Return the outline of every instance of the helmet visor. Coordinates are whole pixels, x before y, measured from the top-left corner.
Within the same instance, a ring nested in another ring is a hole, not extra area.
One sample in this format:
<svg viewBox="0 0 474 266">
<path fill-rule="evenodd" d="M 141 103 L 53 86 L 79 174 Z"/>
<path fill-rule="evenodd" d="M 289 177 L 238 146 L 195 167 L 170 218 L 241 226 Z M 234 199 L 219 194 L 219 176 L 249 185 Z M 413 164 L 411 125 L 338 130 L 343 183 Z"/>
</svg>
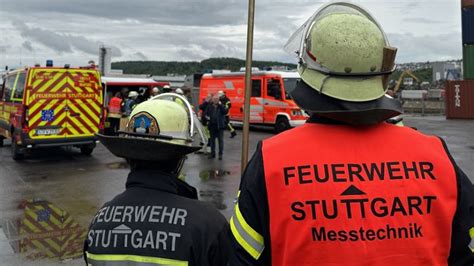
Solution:
<svg viewBox="0 0 474 266">
<path fill-rule="evenodd" d="M 389 43 L 383 30 L 380 25 L 370 13 L 359 6 L 355 4 L 344 2 L 334 2 L 322 6 L 301 26 L 292 34 L 287 42 L 284 46 L 285 51 L 290 54 L 301 54 L 301 50 L 303 47 L 303 45 L 309 34 L 314 23 L 318 21 L 326 16 L 333 14 L 350 14 L 364 16 L 370 20 L 379 27 L 380 31 L 384 34 L 387 46 L 389 46 Z"/>
<path fill-rule="evenodd" d="M 327 75 L 340 76 L 367 76 L 386 75 L 392 73 L 394 69 L 393 61 L 386 63 L 391 66 L 382 71 L 367 73 L 346 73 L 334 72 L 318 63 L 307 48 L 308 38 L 310 38 L 310 33 L 313 26 L 322 19 L 330 15 L 339 14 L 355 15 L 367 18 L 375 24 L 383 35 L 386 47 L 390 46 L 385 33 L 379 24 L 369 12 L 354 4 L 343 2 L 334 2 L 322 7 L 313 14 L 290 38 L 284 46 L 285 51 L 291 54 L 296 54 L 299 59 L 299 63 L 305 64 L 309 68 Z"/>
</svg>

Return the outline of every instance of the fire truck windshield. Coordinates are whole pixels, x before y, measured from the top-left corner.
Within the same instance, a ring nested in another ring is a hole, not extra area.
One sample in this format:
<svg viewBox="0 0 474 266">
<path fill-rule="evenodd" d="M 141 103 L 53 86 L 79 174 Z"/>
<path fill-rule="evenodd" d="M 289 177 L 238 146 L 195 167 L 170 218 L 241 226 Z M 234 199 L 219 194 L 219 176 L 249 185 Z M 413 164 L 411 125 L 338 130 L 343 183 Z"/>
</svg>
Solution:
<svg viewBox="0 0 474 266">
<path fill-rule="evenodd" d="M 291 95 L 290 94 L 296 87 L 297 82 L 301 79 L 299 78 L 284 78 L 283 81 L 284 82 L 285 94 L 286 99 L 292 99 Z"/>
</svg>

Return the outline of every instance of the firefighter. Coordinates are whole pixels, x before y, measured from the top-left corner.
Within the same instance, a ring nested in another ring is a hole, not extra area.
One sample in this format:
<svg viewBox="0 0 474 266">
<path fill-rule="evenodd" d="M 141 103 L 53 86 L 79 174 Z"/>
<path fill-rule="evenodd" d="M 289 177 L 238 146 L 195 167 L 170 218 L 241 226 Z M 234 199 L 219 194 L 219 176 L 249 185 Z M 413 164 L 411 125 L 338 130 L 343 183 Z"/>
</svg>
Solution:
<svg viewBox="0 0 474 266">
<path fill-rule="evenodd" d="M 160 92 L 158 87 L 153 87 L 150 98 L 154 97 L 155 96 L 159 95 Z"/>
<path fill-rule="evenodd" d="M 474 190 L 471 182 L 456 164 L 441 138 L 426 135 L 408 127 L 397 126 L 384 121 L 402 113 L 400 103 L 385 96 L 387 78 L 393 72 L 396 49 L 391 47 L 381 27 L 367 11 L 350 3 L 332 2 L 316 12 L 288 41 L 286 48 L 299 56 L 298 70 L 302 79 L 292 93 L 292 97 L 299 106 L 311 115 L 306 124 L 261 142 L 243 174 L 233 217 L 230 222 L 230 233 L 236 257 L 232 259 L 232 265 L 474 265 Z"/>
<path fill-rule="evenodd" d="M 121 94 L 120 92 L 116 92 L 114 96 L 110 100 L 108 106 L 108 120 L 110 123 L 110 134 L 115 135 L 119 128 L 120 124 L 120 119 L 122 116 L 121 109 L 122 101 Z"/>
<path fill-rule="evenodd" d="M 163 92 L 165 93 L 172 92 L 172 90 L 170 86 L 168 85 L 164 85 L 163 88 Z"/>
<path fill-rule="evenodd" d="M 186 155 L 198 150 L 199 146 L 193 144 L 189 119 L 193 119 L 183 107 L 173 101 L 158 99 L 154 99 L 140 104 L 134 109 L 127 127 L 119 136 L 98 135 L 101 142 L 116 156 L 126 158 L 130 163 L 131 170 L 126 181 L 126 190 L 100 208 L 91 223 L 84 247 L 84 254 L 87 265 L 227 265 L 230 244 L 227 235 L 228 223 L 221 213 L 209 204 L 198 201 L 196 189 L 178 178 L 184 163 Z"/>
<path fill-rule="evenodd" d="M 130 91 L 128 95 L 128 97 L 124 102 L 123 100 L 122 107 L 123 113 L 125 117 L 129 117 L 131 113 L 138 103 L 137 100 L 139 95 L 138 92 L 134 91 Z"/>
<path fill-rule="evenodd" d="M 226 125 L 230 132 L 231 133 L 230 138 L 234 138 L 237 135 L 235 130 L 230 122 L 230 114 L 229 114 L 231 106 L 231 102 L 229 98 L 226 96 L 225 92 L 221 90 L 222 91 L 218 91 L 218 95 L 221 102 L 224 106 L 226 109 L 226 114 L 225 119 Z"/>
<path fill-rule="evenodd" d="M 207 145 L 202 149 L 204 154 L 209 154 L 211 153 L 211 149 L 210 145 L 211 141 L 210 137 L 210 133 L 208 125 L 208 120 L 205 114 L 205 112 L 208 106 L 211 102 L 211 100 L 213 96 L 213 94 L 209 94 L 206 98 L 204 98 L 202 103 L 199 105 L 199 109 L 201 112 L 201 122 L 204 128 L 204 133 L 207 138 Z"/>
</svg>

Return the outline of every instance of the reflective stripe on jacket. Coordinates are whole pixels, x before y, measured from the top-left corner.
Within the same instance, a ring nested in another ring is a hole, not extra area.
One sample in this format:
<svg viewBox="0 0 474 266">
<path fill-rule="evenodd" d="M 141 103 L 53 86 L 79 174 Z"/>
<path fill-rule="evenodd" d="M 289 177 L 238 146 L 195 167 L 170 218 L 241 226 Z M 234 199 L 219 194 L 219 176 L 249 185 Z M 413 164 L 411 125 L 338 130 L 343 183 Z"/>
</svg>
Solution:
<svg viewBox="0 0 474 266">
<path fill-rule="evenodd" d="M 98 255 L 86 252 L 87 260 L 89 265 L 100 266 L 133 266 L 131 265 L 140 266 L 155 266 L 165 265 L 182 266 L 188 266 L 188 262 L 186 261 L 173 260 L 171 259 L 154 257 L 133 255 L 107 254 Z"/>
<path fill-rule="evenodd" d="M 108 108 L 109 111 L 108 116 L 111 117 L 116 118 L 120 118 L 121 116 L 121 109 L 122 99 L 118 97 L 114 97 L 110 100 Z"/>
</svg>

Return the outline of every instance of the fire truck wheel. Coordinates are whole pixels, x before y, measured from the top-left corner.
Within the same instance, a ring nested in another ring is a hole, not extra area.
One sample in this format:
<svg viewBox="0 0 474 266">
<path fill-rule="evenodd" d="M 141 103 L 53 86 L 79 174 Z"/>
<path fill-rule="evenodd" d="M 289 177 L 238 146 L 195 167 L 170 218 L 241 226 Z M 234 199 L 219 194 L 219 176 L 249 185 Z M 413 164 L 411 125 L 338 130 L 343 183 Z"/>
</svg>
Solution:
<svg viewBox="0 0 474 266">
<path fill-rule="evenodd" d="M 11 142 L 12 140 L 11 148 L 12 158 L 15 160 L 20 160 L 24 158 L 24 154 L 21 152 L 21 148 L 17 145 L 16 138 L 17 138 L 13 133 Z"/>
<path fill-rule="evenodd" d="M 81 154 L 89 156 L 90 155 L 91 155 L 94 149 L 94 147 L 89 145 L 85 145 L 80 147 Z"/>
<path fill-rule="evenodd" d="M 290 129 L 290 127 L 291 127 L 287 118 L 282 116 L 279 116 L 276 121 L 275 126 L 275 131 L 276 133 L 280 133 L 286 130 Z"/>
</svg>

